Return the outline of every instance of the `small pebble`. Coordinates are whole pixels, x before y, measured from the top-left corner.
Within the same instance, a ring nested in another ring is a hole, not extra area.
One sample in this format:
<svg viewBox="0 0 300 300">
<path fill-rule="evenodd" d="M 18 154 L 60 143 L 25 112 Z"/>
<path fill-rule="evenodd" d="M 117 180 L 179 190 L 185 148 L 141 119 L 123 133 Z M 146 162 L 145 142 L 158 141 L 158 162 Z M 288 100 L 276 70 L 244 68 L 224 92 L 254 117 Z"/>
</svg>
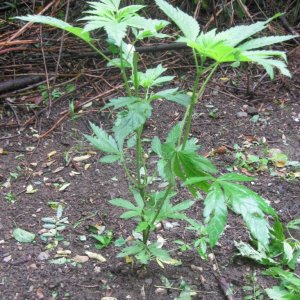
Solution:
<svg viewBox="0 0 300 300">
<path fill-rule="evenodd" d="M 239 112 L 235 115 L 239 118 L 243 118 L 248 116 L 247 112 L 239 111 L 241 112 Z"/>
<path fill-rule="evenodd" d="M 37 259 L 41 261 L 48 260 L 50 256 L 48 252 L 41 252 L 41 254 L 40 252 L 37 258 Z"/>
<path fill-rule="evenodd" d="M 158 288 L 155 290 L 155 294 L 158 295 L 167 295 L 167 290 L 164 288 Z"/>
</svg>

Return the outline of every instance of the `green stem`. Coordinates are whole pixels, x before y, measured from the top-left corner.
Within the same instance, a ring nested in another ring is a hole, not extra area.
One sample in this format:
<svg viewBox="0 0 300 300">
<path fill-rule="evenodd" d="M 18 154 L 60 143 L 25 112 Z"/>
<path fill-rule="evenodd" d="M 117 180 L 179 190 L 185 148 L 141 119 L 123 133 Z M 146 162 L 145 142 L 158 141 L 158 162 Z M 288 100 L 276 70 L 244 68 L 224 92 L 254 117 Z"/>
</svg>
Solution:
<svg viewBox="0 0 300 300">
<path fill-rule="evenodd" d="M 101 56 L 106 60 L 107 60 L 108 62 L 112 60 L 107 56 L 100 50 L 92 44 L 93 43 L 88 42 L 88 45 L 94 50 Z"/>
<path fill-rule="evenodd" d="M 135 96 L 138 97 L 139 80 L 138 79 L 138 53 L 136 52 L 134 52 L 133 59 L 133 81 L 135 92 Z"/>
<path fill-rule="evenodd" d="M 193 90 L 193 95 L 191 101 L 191 103 L 188 110 L 188 115 L 186 123 L 184 136 L 183 141 L 183 146 L 182 148 L 184 149 L 186 145 L 190 131 L 191 128 L 192 118 L 195 106 L 199 99 L 201 98 L 206 87 L 211 78 L 219 65 L 219 63 L 216 63 L 212 69 L 209 74 L 206 78 L 198 92 L 195 92 L 195 94 Z M 199 78 L 196 78 L 195 83 L 196 85 L 196 80 Z M 200 75 L 201 77 L 201 73 L 200 71 Z M 198 85 L 197 83 L 196 87 L 197 89 L 197 85 Z"/>
<path fill-rule="evenodd" d="M 196 68 L 196 76 L 193 87 L 191 99 L 191 103 L 186 110 L 183 120 L 183 123 L 178 141 L 178 147 L 181 143 L 181 139 L 182 139 L 183 132 L 186 122 L 187 118 L 188 118 L 191 106 L 194 100 L 198 85 L 199 85 L 200 80 L 202 73 L 202 69 L 203 61 L 200 69 L 197 55 L 194 49 L 193 50 L 193 54 L 195 62 Z"/>
<path fill-rule="evenodd" d="M 143 233 L 143 243 L 146 244 L 148 240 L 151 228 L 154 224 L 156 220 L 159 215 L 162 208 L 169 194 L 172 189 L 172 185 L 169 185 L 159 206 L 157 209 L 156 213 L 152 220 L 145 231 Z"/>
<path fill-rule="evenodd" d="M 143 189 L 144 188 L 142 183 L 141 180 L 140 170 L 142 165 L 142 159 L 143 161 L 142 154 L 142 143 L 141 138 L 143 130 L 143 126 L 141 126 L 141 127 L 137 129 L 137 133 L 136 150 L 136 164 L 137 180 L 140 187 L 139 189 Z M 143 195 L 142 196 L 143 198 Z"/>
<path fill-rule="evenodd" d="M 133 176 L 131 175 L 126 163 L 125 160 L 124 160 L 122 164 L 127 177 L 129 178 L 129 179 L 136 188 L 139 188 L 139 184 L 138 183 L 135 179 L 136 178 L 131 177 Z"/>
<path fill-rule="evenodd" d="M 129 97 L 131 97 L 132 96 L 130 88 L 128 79 L 126 73 L 126 69 L 124 65 L 124 61 L 123 56 L 122 48 L 120 48 L 120 60 L 121 72 L 123 80 L 125 84 L 126 91 Z"/>
</svg>

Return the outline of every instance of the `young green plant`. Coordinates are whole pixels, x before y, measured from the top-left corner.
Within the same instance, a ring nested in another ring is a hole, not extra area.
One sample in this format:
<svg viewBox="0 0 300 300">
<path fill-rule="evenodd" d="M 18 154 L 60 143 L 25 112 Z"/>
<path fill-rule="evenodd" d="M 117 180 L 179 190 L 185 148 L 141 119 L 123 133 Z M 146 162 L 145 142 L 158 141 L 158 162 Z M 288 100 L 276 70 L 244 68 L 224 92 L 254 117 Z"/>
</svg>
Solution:
<svg viewBox="0 0 300 300">
<path fill-rule="evenodd" d="M 85 136 L 90 143 L 106 155 L 99 160 L 103 163 L 119 163 L 127 176 L 134 201 L 121 198 L 111 199 L 110 203 L 125 210 L 120 217 L 124 219 L 132 219 L 137 222 L 135 240 L 121 251 L 118 257 L 133 256 L 141 263 L 146 264 L 154 257 L 160 264 L 172 262 L 168 252 L 162 248 L 162 243 L 151 240 L 151 234 L 155 229 L 157 223 L 167 219 L 179 219 L 195 227 L 195 221 L 187 217 L 185 213 L 196 201 L 190 200 L 182 200 L 177 204 L 172 203 L 178 192 L 178 178 L 196 197 L 200 191 L 207 194 L 204 203 L 205 208 L 203 213 L 206 223 L 205 238 L 199 238 L 198 248 L 205 257 L 206 240 L 212 248 L 216 245 L 226 225 L 228 208 L 242 216 L 253 238 L 259 242 L 264 248 L 268 248 L 270 236 L 269 230 L 270 226 L 265 215 L 278 216 L 265 200 L 252 191 L 236 182 L 252 182 L 253 178 L 233 173 L 222 175 L 216 178 L 217 168 L 209 160 L 198 153 L 199 147 L 197 139 L 190 136 L 193 112 L 204 92 L 207 85 L 221 64 L 230 63 L 237 67 L 241 62 L 252 62 L 262 65 L 271 77 L 274 77 L 273 67 L 277 68 L 285 75 L 290 75 L 286 67 L 284 52 L 269 50 L 256 50 L 259 48 L 288 40 L 294 36 L 269 37 L 249 39 L 256 33 L 264 29 L 272 19 L 254 24 L 235 27 L 219 33 L 214 30 L 207 33 L 200 32 L 200 28 L 195 19 L 162 0 L 156 0 L 157 5 L 177 24 L 183 35 L 177 40 L 186 43 L 192 49 L 196 67 L 196 74 L 191 96 L 177 88 L 162 88 L 163 85 L 171 83 L 174 77 L 165 74 L 167 69 L 160 64 L 155 67 L 142 71 L 139 66 L 139 56 L 135 49 L 136 43 L 148 37 L 167 38 L 160 31 L 167 25 L 168 21 L 147 19 L 137 14 L 144 5 L 132 5 L 120 8 L 120 0 L 103 0 L 96 2 L 89 2 L 90 8 L 82 19 L 87 22 L 84 28 L 76 27 L 51 17 L 35 16 L 19 17 L 23 20 L 47 24 L 70 32 L 83 40 L 106 60 L 109 66 L 120 68 L 127 96 L 111 99 L 105 108 L 111 107 L 116 111 L 117 117 L 110 134 L 92 123 L 91 128 L 94 134 Z M 143 136 L 145 124 L 152 114 L 152 103 L 162 99 L 183 105 L 186 110 L 183 120 L 174 126 L 167 135 L 164 143 L 157 136 L 151 140 L 151 150 L 143 141 Z M 111 59 L 96 47 L 89 31 L 103 29 L 108 37 L 109 48 L 118 56 Z M 157 160 L 157 169 L 153 171 L 150 165 L 153 160 Z M 163 183 L 159 185 L 154 182 L 158 179 Z M 215 61 L 209 64 L 208 58 Z M 133 148 L 134 156 L 130 153 Z"/>
</svg>

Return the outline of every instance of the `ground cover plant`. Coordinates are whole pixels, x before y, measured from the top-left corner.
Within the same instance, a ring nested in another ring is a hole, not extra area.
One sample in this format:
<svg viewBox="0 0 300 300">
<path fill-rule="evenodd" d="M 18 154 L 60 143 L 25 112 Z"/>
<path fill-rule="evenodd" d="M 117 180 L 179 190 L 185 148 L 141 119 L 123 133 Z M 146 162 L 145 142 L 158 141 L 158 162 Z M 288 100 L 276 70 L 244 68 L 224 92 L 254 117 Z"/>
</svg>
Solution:
<svg viewBox="0 0 300 300">
<path fill-rule="evenodd" d="M 285 54 L 279 51 L 256 49 L 289 39 L 293 36 L 270 37 L 248 40 L 256 33 L 264 29 L 272 19 L 244 27 L 235 27 L 217 34 L 215 30 L 201 34 L 197 21 L 163 1 L 156 1 L 169 18 L 173 20 L 183 33 L 179 40 L 191 47 L 195 57 L 196 73 L 194 87 L 190 94 L 175 88 L 162 89 L 163 84 L 172 82 L 173 77 L 164 74 L 168 70 L 161 65 L 141 71 L 138 54 L 134 50 L 134 46 L 137 41 L 149 37 L 167 38 L 160 31 L 167 25 L 166 21 L 145 19 L 136 14 L 143 6 L 136 5 L 119 9 L 120 1 L 102 1 L 91 3 L 91 9 L 86 13 L 90 14 L 82 19 L 88 23 L 83 29 L 71 26 L 54 18 L 37 16 L 22 17 L 23 20 L 39 22 L 55 26 L 68 31 L 78 36 L 94 48 L 93 40 L 88 32 L 103 28 L 107 31 L 110 47 L 117 57 L 111 59 L 100 50 L 96 50 L 112 66 L 120 68 L 128 96 L 111 99 L 105 107 L 117 110 L 117 117 L 111 135 L 96 125 L 90 124 L 95 136 L 86 136 L 92 145 L 106 154 L 101 159 L 101 163 L 119 163 L 127 176 L 135 203 L 127 199 L 117 198 L 110 200 L 111 204 L 126 209 L 121 218 L 128 219 L 133 218 L 136 222 L 136 239 L 129 244 L 125 241 L 118 241 L 126 247 L 120 252 L 119 257 L 134 256 L 139 263 L 146 264 L 154 257 L 159 264 L 175 263 L 159 241 L 153 241 L 151 234 L 155 229 L 157 224 L 167 219 L 177 219 L 187 222 L 190 227 L 201 234 L 194 245 L 201 256 L 205 257 L 207 247 L 214 247 L 223 233 L 227 220 L 228 210 L 241 215 L 252 236 L 254 244 L 264 251 L 268 251 L 276 232 L 272 224 L 280 224 L 277 213 L 262 197 L 238 183 L 254 181 L 252 177 L 233 173 L 219 175 L 215 166 L 206 158 L 198 154 L 199 147 L 196 139 L 190 136 L 195 106 L 200 100 L 207 84 L 221 63 L 231 63 L 235 67 L 244 62 L 254 62 L 264 67 L 270 76 L 274 76 L 273 67 L 277 68 L 285 75 L 289 75 L 285 62 Z M 152 110 L 151 104 L 161 99 L 175 102 L 185 106 L 186 112 L 182 121 L 175 125 L 167 135 L 164 142 L 157 137 L 152 138 L 150 149 L 143 141 L 143 130 Z M 198 204 L 198 199 L 204 197 L 204 224 L 190 218 L 185 213 L 191 206 Z M 186 200 L 174 205 L 172 202 L 182 185 L 186 186 L 196 199 Z M 153 171 L 153 161 L 157 161 L 157 168 Z M 132 42 L 124 43 L 126 37 Z M 245 35 L 240 37 L 241 28 Z M 300 255 L 295 252 L 293 259 Z M 272 220 L 270 225 L 267 216 Z"/>
</svg>

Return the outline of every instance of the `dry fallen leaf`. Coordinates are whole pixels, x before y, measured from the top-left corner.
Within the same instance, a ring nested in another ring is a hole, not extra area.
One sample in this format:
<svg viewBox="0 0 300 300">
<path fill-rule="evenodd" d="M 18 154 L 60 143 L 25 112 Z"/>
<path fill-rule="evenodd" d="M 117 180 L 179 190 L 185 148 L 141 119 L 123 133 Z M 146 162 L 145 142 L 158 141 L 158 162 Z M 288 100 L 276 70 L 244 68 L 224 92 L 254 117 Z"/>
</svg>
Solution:
<svg viewBox="0 0 300 300">
<path fill-rule="evenodd" d="M 134 261 L 133 257 L 129 256 L 125 256 L 125 263 L 129 264 L 133 264 L 134 262 Z"/>
<path fill-rule="evenodd" d="M 89 259 L 89 257 L 87 256 L 76 255 L 73 259 L 73 261 L 75 261 L 77 263 L 84 263 L 88 261 Z"/>
<path fill-rule="evenodd" d="M 98 260 L 98 261 L 102 262 L 106 262 L 106 259 L 100 254 L 88 251 L 85 251 L 85 253 L 89 258 Z"/>
<path fill-rule="evenodd" d="M 34 189 L 34 188 L 31 184 L 27 186 L 26 189 L 25 193 L 28 194 L 32 194 L 38 191 L 36 190 L 38 189 Z"/>
<path fill-rule="evenodd" d="M 222 155 L 226 153 L 227 151 L 227 150 L 226 146 L 220 146 L 220 147 L 214 150 L 214 154 Z"/>
<path fill-rule="evenodd" d="M 69 250 L 57 250 L 57 255 L 56 253 L 55 257 L 65 257 L 70 255 L 71 253 L 71 251 Z"/>
<path fill-rule="evenodd" d="M 90 155 L 84 155 L 82 156 L 78 156 L 73 158 L 73 161 L 78 162 L 80 162 L 88 159 L 92 156 Z"/>
<path fill-rule="evenodd" d="M 59 167 L 52 171 L 52 173 L 57 173 L 63 170 L 65 168 L 62 166 L 60 167 Z"/>
<path fill-rule="evenodd" d="M 51 152 L 47 154 L 48 160 L 51 160 L 52 156 L 54 156 L 57 152 L 58 151 L 55 150 L 51 151 Z"/>
</svg>

